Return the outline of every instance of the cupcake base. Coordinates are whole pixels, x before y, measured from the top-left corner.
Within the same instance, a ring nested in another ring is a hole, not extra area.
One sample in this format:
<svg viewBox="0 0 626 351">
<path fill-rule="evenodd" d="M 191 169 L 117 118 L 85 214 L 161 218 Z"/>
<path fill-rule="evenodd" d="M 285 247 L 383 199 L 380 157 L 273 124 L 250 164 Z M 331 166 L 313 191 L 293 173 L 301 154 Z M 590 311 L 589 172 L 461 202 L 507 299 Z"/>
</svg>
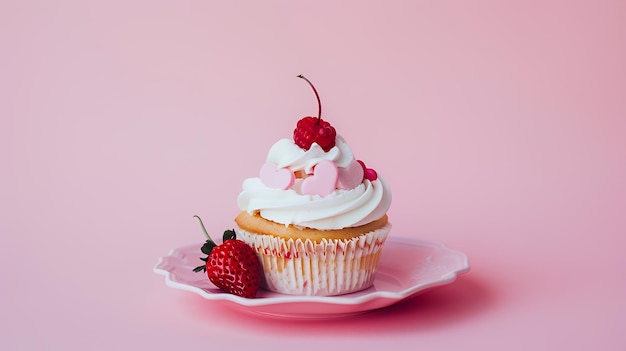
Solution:
<svg viewBox="0 0 626 351">
<path fill-rule="evenodd" d="M 298 238 L 286 238 L 265 234 L 255 233 L 236 227 L 237 237 L 250 245 L 258 255 L 263 268 L 264 278 L 262 282 L 262 287 L 275 292 L 293 295 L 328 296 L 346 294 L 369 288 L 373 284 L 383 245 L 391 228 L 391 224 L 387 223 L 375 230 L 348 239 L 322 239 L 318 241 Z"/>
</svg>

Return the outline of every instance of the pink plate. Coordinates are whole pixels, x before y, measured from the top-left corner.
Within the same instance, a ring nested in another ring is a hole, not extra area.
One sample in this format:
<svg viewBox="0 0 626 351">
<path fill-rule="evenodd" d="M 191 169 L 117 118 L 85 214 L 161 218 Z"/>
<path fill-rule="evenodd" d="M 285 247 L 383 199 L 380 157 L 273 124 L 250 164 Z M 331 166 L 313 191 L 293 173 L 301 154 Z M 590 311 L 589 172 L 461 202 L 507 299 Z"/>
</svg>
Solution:
<svg viewBox="0 0 626 351">
<path fill-rule="evenodd" d="M 345 316 L 385 307 L 397 303 L 433 287 L 453 282 L 459 274 L 469 271 L 469 264 L 466 254 L 448 249 L 443 244 L 408 238 L 388 237 L 384 247 L 374 284 L 371 288 L 358 292 L 345 295 L 325 297 L 313 296 L 298 296 L 286 295 L 263 290 L 259 291 L 257 298 L 249 299 L 222 292 L 209 281 L 205 274 L 192 272 L 193 268 L 202 263 L 199 258 L 203 256 L 200 250 L 201 244 L 189 245 L 172 250 L 169 255 L 160 258 L 154 269 L 156 273 L 165 275 L 166 284 L 171 287 L 194 292 L 209 300 L 216 300 L 242 310 L 269 315 L 300 318 L 324 318 Z"/>
</svg>

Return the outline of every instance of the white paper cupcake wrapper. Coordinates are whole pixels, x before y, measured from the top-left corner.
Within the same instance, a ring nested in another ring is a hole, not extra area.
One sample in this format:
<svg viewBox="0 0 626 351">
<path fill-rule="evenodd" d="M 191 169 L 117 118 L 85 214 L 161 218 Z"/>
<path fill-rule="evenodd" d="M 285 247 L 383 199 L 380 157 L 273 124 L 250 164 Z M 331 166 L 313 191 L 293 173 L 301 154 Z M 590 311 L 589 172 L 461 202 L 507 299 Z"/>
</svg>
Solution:
<svg viewBox="0 0 626 351">
<path fill-rule="evenodd" d="M 264 271 L 263 287 L 269 290 L 285 294 L 325 296 L 345 294 L 369 288 L 373 283 L 383 245 L 392 225 L 388 223 L 384 227 L 348 240 L 328 240 L 324 239 L 319 243 L 315 243 L 308 239 L 304 241 L 300 239 L 285 239 L 268 235 L 250 233 L 240 228 L 236 228 L 237 238 L 244 241 L 254 248 L 258 255 Z"/>
</svg>

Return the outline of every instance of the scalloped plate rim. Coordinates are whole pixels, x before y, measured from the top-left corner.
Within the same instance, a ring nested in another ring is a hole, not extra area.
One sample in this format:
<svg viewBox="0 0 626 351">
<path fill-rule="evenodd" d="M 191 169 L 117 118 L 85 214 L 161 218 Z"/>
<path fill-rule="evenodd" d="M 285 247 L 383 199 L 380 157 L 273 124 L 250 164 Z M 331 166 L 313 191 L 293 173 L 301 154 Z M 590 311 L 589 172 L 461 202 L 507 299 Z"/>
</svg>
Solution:
<svg viewBox="0 0 626 351">
<path fill-rule="evenodd" d="M 461 274 L 468 272 L 470 268 L 468 257 L 462 252 L 450 249 L 442 243 L 411 238 L 394 236 L 387 239 L 388 243 L 421 247 L 426 246 L 437 250 L 456 255 L 463 261 L 458 268 L 448 271 L 438 279 L 422 282 L 397 292 L 389 291 L 378 291 L 368 292 L 369 289 L 349 294 L 336 296 L 304 296 L 280 294 L 265 291 L 272 296 L 252 299 L 242 297 L 226 293 L 213 293 L 199 287 L 173 280 L 170 272 L 164 266 L 168 263 L 166 259 L 172 257 L 176 253 L 190 247 L 197 246 L 197 244 L 191 244 L 172 249 L 167 256 L 160 257 L 153 269 L 155 273 L 165 276 L 166 286 L 195 293 L 209 300 L 225 300 L 246 307 L 254 307 L 293 303 L 313 303 L 347 305 L 360 305 L 378 299 L 386 299 L 393 300 L 392 304 L 403 300 L 427 289 L 434 287 L 451 283 Z"/>
</svg>

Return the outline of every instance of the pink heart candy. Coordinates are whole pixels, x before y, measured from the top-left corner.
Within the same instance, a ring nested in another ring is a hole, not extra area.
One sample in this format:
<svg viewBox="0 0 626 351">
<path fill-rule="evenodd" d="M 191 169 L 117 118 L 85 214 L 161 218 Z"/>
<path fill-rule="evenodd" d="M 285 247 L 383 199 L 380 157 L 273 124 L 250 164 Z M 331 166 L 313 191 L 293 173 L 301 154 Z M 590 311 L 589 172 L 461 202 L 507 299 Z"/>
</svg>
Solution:
<svg viewBox="0 0 626 351">
<path fill-rule="evenodd" d="M 282 168 L 278 169 L 277 164 L 273 163 L 265 163 L 261 168 L 259 177 L 264 184 L 269 187 L 284 190 L 288 189 L 293 185 L 295 180 L 295 176 L 293 172 L 287 168 Z"/>
<path fill-rule="evenodd" d="M 337 189 L 353 189 L 363 182 L 364 174 L 364 169 L 359 162 L 353 160 L 345 167 L 338 167 L 338 176 Z"/>
<path fill-rule="evenodd" d="M 303 180 L 301 190 L 303 194 L 325 196 L 329 195 L 336 189 L 338 178 L 338 170 L 336 165 L 331 161 L 325 160 L 318 163 L 313 170 L 314 173 Z"/>
</svg>

